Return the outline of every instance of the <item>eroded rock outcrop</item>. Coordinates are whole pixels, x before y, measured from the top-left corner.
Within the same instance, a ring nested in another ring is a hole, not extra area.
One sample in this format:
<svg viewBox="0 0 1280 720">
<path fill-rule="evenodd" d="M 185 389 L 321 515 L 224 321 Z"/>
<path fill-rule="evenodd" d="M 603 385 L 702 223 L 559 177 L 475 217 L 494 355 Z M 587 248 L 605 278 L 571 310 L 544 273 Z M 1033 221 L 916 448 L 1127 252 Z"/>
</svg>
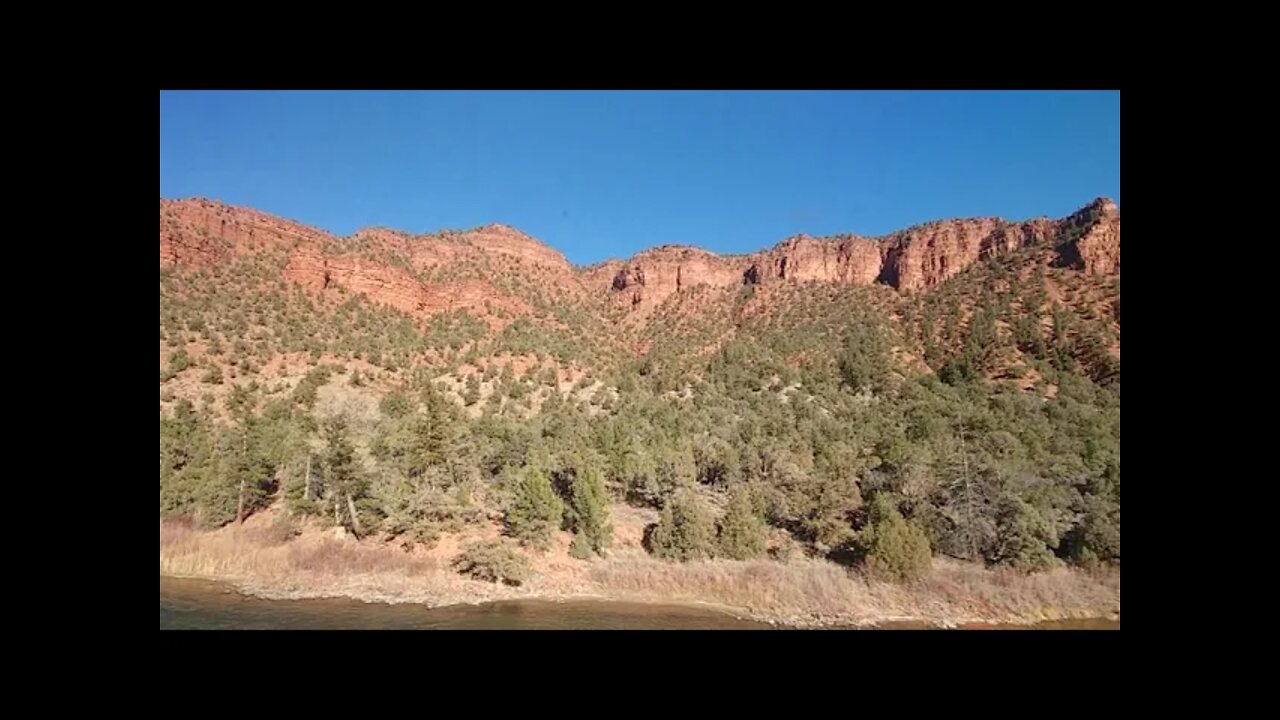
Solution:
<svg viewBox="0 0 1280 720">
<path fill-rule="evenodd" d="M 160 200 L 160 265 L 184 264 L 204 265 L 227 261 L 236 255 L 259 246 L 272 246 L 287 249 L 306 243 L 324 246 L 335 238 L 324 231 L 250 209 L 230 206 L 202 198 L 186 200 Z"/>
<path fill-rule="evenodd" d="M 353 256 L 328 257 L 312 248 L 299 248 L 291 255 L 285 270 L 286 279 L 316 293 L 334 291 L 340 287 L 352 292 L 364 294 L 376 303 L 386 304 L 408 313 L 422 313 L 425 309 L 425 288 L 414 278 L 403 270 Z"/>
<path fill-rule="evenodd" d="M 1119 210 L 1112 201 L 1100 198 L 1071 216 L 1057 221 L 1042 217 L 1022 222 L 1010 222 L 994 217 L 944 220 L 927 223 L 879 238 L 845 235 L 827 237 L 793 236 L 773 248 L 741 258 L 740 262 L 699 251 L 699 263 L 675 262 L 663 256 L 663 248 L 643 253 L 617 267 L 612 279 L 614 290 L 631 292 L 634 305 L 654 305 L 683 286 L 699 282 L 715 285 L 726 285 L 731 277 L 744 284 L 815 281 L 867 285 L 881 282 L 908 294 L 936 286 L 985 258 L 1030 247 L 1058 248 L 1069 259 L 1064 263 L 1095 274 L 1119 273 Z M 675 276 L 675 282 L 645 283 L 644 269 Z"/>
<path fill-rule="evenodd" d="M 451 309 L 506 308 L 505 317 L 529 312 L 528 305 L 497 288 L 492 274 L 515 275 L 575 300 L 604 290 L 642 319 L 667 299 L 698 288 L 814 281 L 862 285 L 884 283 L 904 292 L 918 292 L 940 284 L 984 258 L 1033 246 L 1057 253 L 1061 264 L 1093 274 L 1119 274 L 1120 218 L 1116 203 L 1101 197 L 1066 218 L 1009 222 L 991 217 L 935 221 L 877 238 L 852 235 L 817 237 L 801 234 L 787 239 L 770 249 L 745 256 L 721 256 L 695 247 L 668 245 L 646 250 L 625 261 L 610 261 L 587 268 L 575 269 L 562 254 L 517 229 L 495 223 L 470 230 L 417 234 L 376 227 L 361 230 L 347 238 L 253 210 L 200 199 L 161 202 L 160 266 L 219 264 L 262 248 L 284 254 L 286 278 L 315 293 L 354 292 L 420 317 Z"/>
<path fill-rule="evenodd" d="M 741 272 L 734 258 L 722 257 L 701 249 L 687 246 L 665 245 L 639 253 L 629 261 L 607 267 L 614 268 L 611 284 L 616 296 L 635 310 L 643 313 L 651 310 L 669 297 L 699 285 L 721 287 L 741 283 Z M 594 268 L 589 272 L 598 275 L 602 270 Z"/>
<path fill-rule="evenodd" d="M 911 292 L 936 285 L 957 274 L 975 263 L 981 256 L 982 248 L 990 236 L 1005 229 L 1006 223 L 998 218 L 977 218 L 928 223 L 893 235 L 884 241 L 886 263 L 889 267 L 882 268 L 882 277 L 893 279 L 889 283 L 901 291 Z"/>
<path fill-rule="evenodd" d="M 879 275 L 882 263 L 880 246 L 874 239 L 850 235 L 818 238 L 803 234 L 788 239 L 766 252 L 753 265 L 756 269 L 750 282 L 767 282 L 772 280 L 817 281 L 857 284 L 871 284 Z"/>
<path fill-rule="evenodd" d="M 1081 223 L 1085 229 L 1075 242 L 1075 254 L 1079 259 L 1078 267 L 1087 273 L 1097 275 L 1116 274 L 1120 273 L 1120 216 L 1118 207 L 1110 199 L 1100 198 L 1080 212 L 1087 214 Z"/>
<path fill-rule="evenodd" d="M 418 235 L 382 228 L 365 228 L 343 240 L 324 231 L 254 211 L 201 199 L 161 201 L 160 266 L 218 264 L 262 248 L 279 250 L 286 256 L 284 278 L 315 294 L 356 293 L 421 318 L 450 310 L 467 309 L 499 326 L 530 311 L 526 303 L 501 291 L 490 281 L 465 274 L 436 282 L 423 282 L 418 276 L 422 271 L 455 264 L 462 266 L 500 255 L 542 270 L 550 284 L 569 292 L 583 292 L 571 266 L 561 254 L 525 234 L 505 226 L 492 225 L 470 230 Z M 499 321 L 487 313 L 502 308 L 507 321 Z"/>
<path fill-rule="evenodd" d="M 625 290 L 630 287 L 641 286 L 645 286 L 645 277 L 643 269 L 639 266 L 628 263 L 621 268 L 615 275 L 612 283 L 615 290 Z"/>
<path fill-rule="evenodd" d="M 981 258 L 1013 251 L 1030 246 L 1050 244 L 1056 232 L 1054 223 L 1045 216 L 1020 223 L 1007 223 L 984 239 L 980 252 Z"/>
</svg>

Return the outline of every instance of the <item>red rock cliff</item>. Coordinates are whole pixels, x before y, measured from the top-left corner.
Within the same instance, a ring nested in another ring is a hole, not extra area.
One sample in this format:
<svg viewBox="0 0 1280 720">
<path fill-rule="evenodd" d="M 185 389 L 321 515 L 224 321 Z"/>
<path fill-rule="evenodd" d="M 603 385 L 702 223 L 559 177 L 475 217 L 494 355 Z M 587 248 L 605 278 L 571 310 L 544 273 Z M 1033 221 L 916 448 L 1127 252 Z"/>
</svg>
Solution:
<svg viewBox="0 0 1280 720">
<path fill-rule="evenodd" d="M 616 299 L 627 304 L 636 311 L 646 314 L 668 297 L 701 284 L 720 288 L 741 283 L 742 271 L 733 258 L 722 257 L 695 247 L 667 245 L 641 252 L 626 262 L 607 266 L 616 269 L 610 281 Z M 593 268 L 593 274 L 599 275 L 600 270 Z"/>
<path fill-rule="evenodd" d="M 877 240 L 852 235 L 838 236 L 830 238 L 816 238 L 802 234 L 786 240 L 774 248 L 758 255 L 753 264 L 745 272 L 749 282 L 767 282 L 771 280 L 820 281 L 855 284 L 872 284 L 879 276 L 882 264 L 881 251 Z"/>
<path fill-rule="evenodd" d="M 523 301 L 504 295 L 484 274 L 496 266 L 519 273 L 541 285 L 580 299 L 601 290 L 642 317 L 668 298 L 700 285 L 727 287 L 745 283 L 828 282 L 867 285 L 880 281 L 906 293 L 928 289 L 959 273 L 985 257 L 1032 246 L 1056 250 L 1065 264 L 1092 274 L 1119 273 L 1120 217 L 1116 203 L 1102 197 L 1058 222 L 1042 218 L 1012 224 L 995 217 L 936 221 L 878 238 L 844 235 L 821 238 L 798 234 L 770 249 L 747 256 L 720 256 L 695 247 L 667 245 L 647 250 L 626 261 L 611 261 L 583 269 L 573 268 L 560 252 L 505 224 L 419 235 L 381 228 L 368 228 L 342 240 L 322 230 L 249 209 L 229 206 L 204 199 L 161 201 L 160 265 L 212 265 L 258 249 L 279 250 L 287 255 L 286 277 L 315 293 L 335 292 L 340 287 L 419 316 L 459 307 L 478 309 L 488 301 L 518 314 L 528 311 Z M 445 273 L 446 280 L 424 284 L 419 278 L 425 270 L 460 266 L 464 271 Z"/>
<path fill-rule="evenodd" d="M 453 231 L 419 236 L 383 228 L 368 228 L 342 240 L 326 232 L 249 209 L 234 207 L 203 199 L 171 201 L 161 199 L 160 265 L 208 265 L 225 262 L 259 248 L 278 249 L 286 254 L 285 278 L 318 295 L 333 294 L 341 288 L 422 318 L 452 309 L 469 309 L 483 316 L 487 307 L 504 307 L 512 317 L 530 311 L 524 301 L 507 296 L 486 279 L 467 278 L 437 283 L 422 283 L 414 274 L 424 269 L 488 256 L 506 256 L 542 269 L 562 288 L 582 292 L 571 267 L 561 254 L 514 229 L 493 225 L 466 231 Z M 398 256 L 407 260 L 398 265 L 386 259 Z"/>
<path fill-rule="evenodd" d="M 1094 275 L 1118 274 L 1120 270 L 1120 212 L 1114 202 L 1106 198 L 1099 198 L 1066 220 L 1065 224 L 1083 231 L 1074 242 L 1073 258 L 1077 268 Z"/>
<path fill-rule="evenodd" d="M 286 249 L 308 243 L 322 246 L 334 240 L 333 236 L 324 231 L 246 208 L 234 207 L 201 198 L 186 200 L 160 200 L 160 265 L 185 264 L 206 265 L 227 260 L 256 246 L 275 246 Z"/>
<path fill-rule="evenodd" d="M 1019 223 L 991 217 L 934 221 L 876 239 L 846 234 L 821 239 L 803 234 L 788 239 L 769 250 L 746 257 L 737 265 L 733 259 L 699 251 L 700 263 L 682 262 L 658 250 L 639 254 L 630 261 L 608 265 L 617 271 L 608 277 L 614 291 L 639 308 L 655 304 L 682 287 L 701 282 L 717 286 L 730 285 L 734 278 L 746 284 L 815 281 L 868 285 L 879 281 L 903 292 L 916 292 L 938 285 L 986 257 L 1035 246 L 1052 247 L 1061 240 L 1066 244 L 1058 251 L 1071 258 L 1067 263 L 1091 273 L 1119 273 L 1119 211 L 1111 200 L 1100 199 L 1065 219 L 1054 221 L 1042 217 Z M 588 281 L 598 285 L 604 265 L 589 274 Z"/>
</svg>

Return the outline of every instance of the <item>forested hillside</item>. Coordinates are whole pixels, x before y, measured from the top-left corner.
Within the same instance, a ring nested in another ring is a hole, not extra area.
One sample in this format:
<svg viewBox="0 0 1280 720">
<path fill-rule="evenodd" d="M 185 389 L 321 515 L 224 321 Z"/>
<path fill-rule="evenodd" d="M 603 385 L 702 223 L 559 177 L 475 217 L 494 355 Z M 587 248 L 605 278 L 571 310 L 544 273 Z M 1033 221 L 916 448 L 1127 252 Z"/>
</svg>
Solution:
<svg viewBox="0 0 1280 720">
<path fill-rule="evenodd" d="M 453 554 L 454 570 L 478 578 L 519 584 L 531 575 L 531 559 L 560 552 L 553 538 L 567 532 L 569 562 L 593 562 L 614 552 L 628 517 L 643 518 L 638 550 L 663 561 L 823 559 L 871 577 L 906 583 L 924 576 L 937 557 L 1030 573 L 1059 566 L 1118 567 L 1120 558 L 1119 210 L 1102 199 L 1063 219 L 1008 222 L 993 218 L 941 221 L 880 238 L 799 236 L 751 256 L 723 257 L 692 248 L 659 247 L 631 259 L 577 269 L 547 245 L 504 225 L 420 235 L 373 228 L 345 238 L 251 210 L 201 200 L 161 201 L 160 340 L 160 513 L 162 519 L 211 530 L 269 512 L 282 544 L 306 527 L 341 527 L 348 537 L 416 552 L 455 536 L 480 537 Z"/>
</svg>

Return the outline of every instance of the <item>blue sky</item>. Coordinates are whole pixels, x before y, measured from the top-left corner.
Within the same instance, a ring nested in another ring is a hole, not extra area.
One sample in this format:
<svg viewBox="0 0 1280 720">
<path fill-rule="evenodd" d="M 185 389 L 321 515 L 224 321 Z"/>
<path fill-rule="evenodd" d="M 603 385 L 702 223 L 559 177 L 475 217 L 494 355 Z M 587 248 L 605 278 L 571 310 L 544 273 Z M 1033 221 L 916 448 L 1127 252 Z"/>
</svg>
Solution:
<svg viewBox="0 0 1280 720">
<path fill-rule="evenodd" d="M 694 244 L 721 253 L 755 251 L 799 232 L 882 234 L 928 220 L 957 216 L 997 215 L 1012 219 L 1065 215 L 1100 195 L 1120 201 L 1120 94 L 1116 92 L 886 92 L 200 92 L 160 92 L 160 195 L 164 198 L 203 196 L 302 221 L 343 235 L 372 224 L 419 232 L 499 222 L 512 225 L 563 251 L 574 263 L 586 264 L 666 243 Z"/>
</svg>

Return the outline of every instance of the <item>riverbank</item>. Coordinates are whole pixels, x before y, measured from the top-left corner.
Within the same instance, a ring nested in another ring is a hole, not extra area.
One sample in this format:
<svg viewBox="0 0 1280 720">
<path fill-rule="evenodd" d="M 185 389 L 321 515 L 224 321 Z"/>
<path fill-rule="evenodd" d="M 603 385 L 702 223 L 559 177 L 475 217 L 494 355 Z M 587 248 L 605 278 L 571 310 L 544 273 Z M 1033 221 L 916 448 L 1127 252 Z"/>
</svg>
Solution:
<svg viewBox="0 0 1280 720">
<path fill-rule="evenodd" d="M 927 578 L 908 587 L 870 580 L 828 561 L 804 559 L 791 562 L 718 560 L 679 565 L 654 560 L 638 546 L 647 516 L 622 506 L 615 510 L 615 549 L 608 558 L 582 562 L 568 556 L 568 534 L 558 533 L 549 552 L 529 555 L 535 576 L 519 588 L 471 580 L 450 570 L 449 561 L 467 539 L 496 536 L 497 525 L 474 528 L 464 536 L 447 535 L 431 550 L 372 540 L 356 541 L 312 526 L 287 541 L 272 529 L 270 513 L 210 533 L 161 522 L 160 574 L 222 581 L 249 595 L 267 599 L 349 598 L 368 602 L 421 604 L 432 607 L 510 600 L 572 601 L 585 599 L 686 605 L 717 609 L 741 618 L 794 627 L 869 626 L 895 622 L 916 622 L 945 627 L 974 624 L 1031 624 L 1045 621 L 1119 616 L 1119 571 L 1094 575 L 1064 567 L 1031 576 L 938 559 Z"/>
</svg>

